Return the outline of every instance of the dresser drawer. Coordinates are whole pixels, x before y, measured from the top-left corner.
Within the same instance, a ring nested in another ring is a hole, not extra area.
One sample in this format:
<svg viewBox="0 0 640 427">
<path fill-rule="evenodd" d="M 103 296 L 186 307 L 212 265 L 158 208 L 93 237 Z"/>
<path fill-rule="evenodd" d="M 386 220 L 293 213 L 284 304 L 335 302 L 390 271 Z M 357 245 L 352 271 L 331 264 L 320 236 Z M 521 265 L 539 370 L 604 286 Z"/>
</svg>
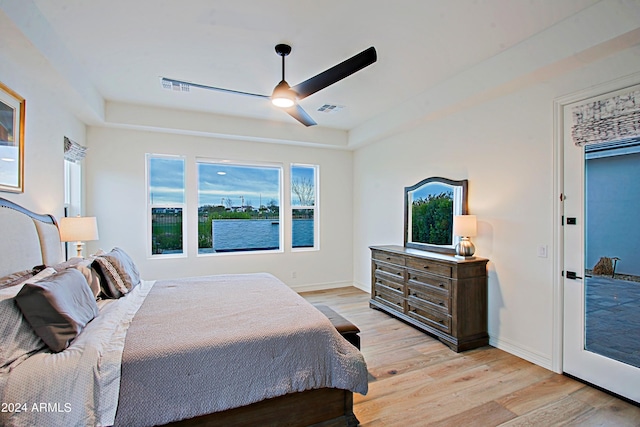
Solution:
<svg viewBox="0 0 640 427">
<path fill-rule="evenodd" d="M 375 281 L 376 285 L 380 285 L 400 292 L 404 295 L 405 285 L 402 277 L 398 278 L 382 271 L 376 270 L 375 275 Z"/>
<path fill-rule="evenodd" d="M 408 296 L 410 300 L 414 300 L 416 303 L 428 306 L 445 313 L 450 314 L 450 298 L 449 293 L 429 286 L 422 285 L 416 282 L 412 282 L 408 284 Z"/>
<path fill-rule="evenodd" d="M 402 293 L 389 288 L 382 284 L 376 281 L 374 288 L 374 300 L 375 300 L 394 309 L 395 310 L 400 312 L 404 312 L 405 302 L 404 297 Z"/>
<path fill-rule="evenodd" d="M 407 258 L 406 263 L 407 267 L 420 271 L 439 275 L 447 277 L 452 277 L 452 267 L 446 264 L 437 263 L 432 261 L 418 258 Z"/>
<path fill-rule="evenodd" d="M 413 318 L 425 324 L 436 328 L 446 333 L 451 333 L 451 317 L 442 311 L 430 309 L 424 305 L 419 303 L 411 297 L 407 302 L 408 315 Z"/>
<path fill-rule="evenodd" d="M 377 251 L 373 250 L 372 253 L 372 257 L 374 260 L 378 260 L 389 263 L 398 265 L 403 266 L 405 265 L 405 257 L 385 252 Z"/>
<path fill-rule="evenodd" d="M 395 265 L 382 262 L 374 262 L 376 275 L 379 273 L 390 278 L 397 280 L 404 281 L 405 279 L 405 268 Z"/>
<path fill-rule="evenodd" d="M 451 279 L 445 278 L 445 277 L 427 274 L 423 274 L 415 270 L 407 269 L 408 283 L 410 284 L 414 284 L 435 288 L 438 290 L 449 293 L 451 289 Z"/>
</svg>

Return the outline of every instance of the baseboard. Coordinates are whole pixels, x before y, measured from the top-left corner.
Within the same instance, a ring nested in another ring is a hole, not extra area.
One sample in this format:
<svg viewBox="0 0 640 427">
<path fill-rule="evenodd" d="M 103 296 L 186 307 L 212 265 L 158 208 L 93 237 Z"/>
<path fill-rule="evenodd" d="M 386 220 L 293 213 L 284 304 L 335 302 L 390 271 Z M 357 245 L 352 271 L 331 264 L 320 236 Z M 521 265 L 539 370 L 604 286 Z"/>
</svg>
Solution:
<svg viewBox="0 0 640 427">
<path fill-rule="evenodd" d="M 304 292 L 318 291 L 322 290 L 333 289 L 355 286 L 352 282 L 327 282 L 329 283 L 308 284 L 302 285 L 290 286 L 293 290 L 299 293 Z"/>
<path fill-rule="evenodd" d="M 353 281 L 352 286 L 357 288 L 365 292 L 370 293 L 371 291 L 371 285 L 370 283 L 366 284 L 364 284 L 357 282 Z"/>
<path fill-rule="evenodd" d="M 544 355 L 536 351 L 526 347 L 524 347 L 509 340 L 502 338 L 495 338 L 490 335 L 489 345 L 500 349 L 544 368 L 553 371 L 551 357 L 547 355 Z"/>
<path fill-rule="evenodd" d="M 328 283 L 309 284 L 293 286 L 289 285 L 292 289 L 299 293 L 303 292 L 307 292 L 324 290 L 341 288 L 348 287 L 354 287 L 370 294 L 370 285 L 364 285 L 357 282 L 330 282 Z"/>
</svg>

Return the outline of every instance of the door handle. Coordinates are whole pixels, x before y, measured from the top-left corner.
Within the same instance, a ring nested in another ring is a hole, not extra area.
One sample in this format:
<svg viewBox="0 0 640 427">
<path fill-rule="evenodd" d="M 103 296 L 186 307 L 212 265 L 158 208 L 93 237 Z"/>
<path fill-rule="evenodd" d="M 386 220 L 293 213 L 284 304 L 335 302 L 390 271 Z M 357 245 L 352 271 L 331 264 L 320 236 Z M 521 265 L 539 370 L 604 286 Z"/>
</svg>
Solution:
<svg viewBox="0 0 640 427">
<path fill-rule="evenodd" d="M 566 278 L 569 279 L 575 280 L 578 279 L 582 280 L 583 278 L 579 276 L 576 275 L 576 272 L 570 271 L 566 271 Z"/>
</svg>

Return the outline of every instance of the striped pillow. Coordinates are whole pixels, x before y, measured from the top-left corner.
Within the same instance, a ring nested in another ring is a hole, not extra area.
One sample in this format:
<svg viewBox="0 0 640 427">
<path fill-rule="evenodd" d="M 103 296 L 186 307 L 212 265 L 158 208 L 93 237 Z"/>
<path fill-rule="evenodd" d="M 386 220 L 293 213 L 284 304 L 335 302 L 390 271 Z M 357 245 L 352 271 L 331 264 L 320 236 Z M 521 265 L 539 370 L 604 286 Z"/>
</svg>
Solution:
<svg viewBox="0 0 640 427">
<path fill-rule="evenodd" d="M 98 271 L 101 277 L 100 281 L 102 290 L 105 297 L 117 299 L 123 296 L 140 283 L 140 276 L 138 270 L 133 261 L 122 249 L 115 247 L 111 252 L 98 256 L 90 266 Z"/>
</svg>

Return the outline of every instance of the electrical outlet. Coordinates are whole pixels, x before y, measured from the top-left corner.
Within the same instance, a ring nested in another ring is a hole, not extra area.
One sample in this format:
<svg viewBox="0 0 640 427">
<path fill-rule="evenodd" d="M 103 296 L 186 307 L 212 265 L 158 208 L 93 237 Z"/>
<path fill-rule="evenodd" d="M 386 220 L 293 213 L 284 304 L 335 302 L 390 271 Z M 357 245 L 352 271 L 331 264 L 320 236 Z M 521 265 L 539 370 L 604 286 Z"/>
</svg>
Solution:
<svg viewBox="0 0 640 427">
<path fill-rule="evenodd" d="M 297 273 L 296 271 L 292 271 L 291 274 L 291 278 L 295 279 L 296 277 L 297 279 Z"/>
</svg>

